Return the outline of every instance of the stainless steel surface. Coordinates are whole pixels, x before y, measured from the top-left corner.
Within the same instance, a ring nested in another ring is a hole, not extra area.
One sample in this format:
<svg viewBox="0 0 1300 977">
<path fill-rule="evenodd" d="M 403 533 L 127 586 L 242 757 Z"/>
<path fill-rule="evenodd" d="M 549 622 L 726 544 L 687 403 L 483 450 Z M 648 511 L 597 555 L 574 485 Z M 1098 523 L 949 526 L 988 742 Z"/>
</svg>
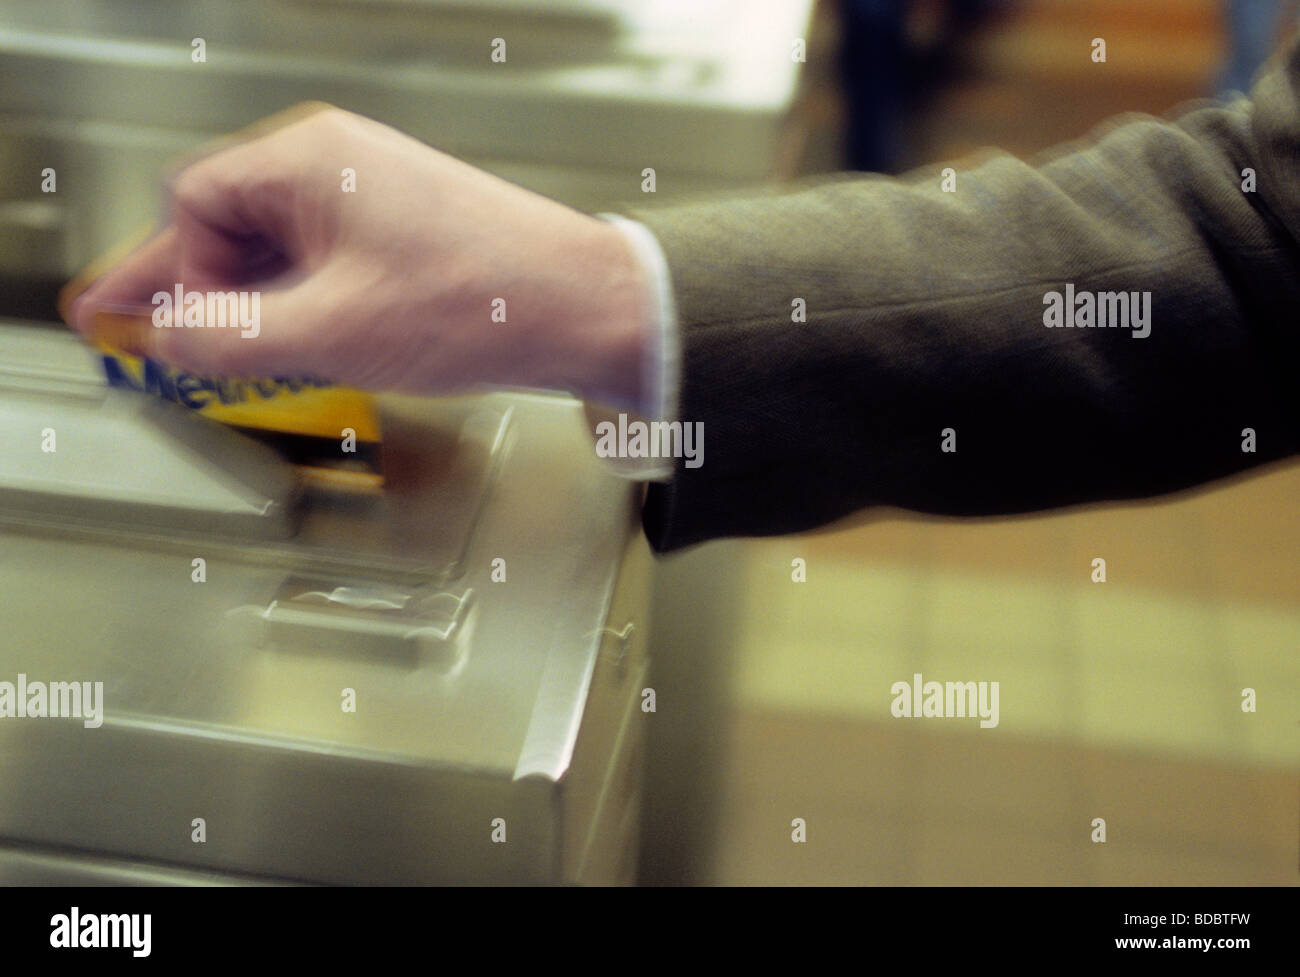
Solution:
<svg viewBox="0 0 1300 977">
<path fill-rule="evenodd" d="M 270 880 L 183 869 L 171 866 L 112 858 L 84 852 L 24 846 L 0 845 L 0 883 L 8 885 L 46 886 L 238 886 L 276 884 Z"/>
<path fill-rule="evenodd" d="M 566 846 L 567 833 L 589 836 L 616 741 L 637 693 L 634 671 L 593 690 L 592 677 L 609 632 L 629 623 L 608 619 L 616 585 L 630 591 L 619 614 L 643 620 L 649 560 L 634 575 L 620 569 L 646 548 L 635 521 L 634 487 L 611 475 L 592 451 L 577 403 L 544 396 L 496 395 L 453 402 L 385 401 L 386 414 L 405 417 L 410 432 L 485 411 L 514 418 L 497 450 L 501 463 L 457 574 L 424 591 L 404 585 L 421 599 L 447 594 L 468 609 L 455 623 L 455 654 L 392 654 L 392 641 L 339 640 L 328 654 L 304 629 L 301 643 L 266 634 L 267 612 L 302 571 L 287 548 L 265 563 L 242 558 L 246 549 L 191 541 L 168 550 L 134 543 L 130 535 L 107 539 L 7 526 L 0 535 L 0 588 L 9 625 L 0 659 L 0 680 L 104 681 L 104 723 L 97 730 L 63 719 L 0 719 L 0 838 L 234 873 L 326 881 L 551 880 L 585 863 Z M 0 360 L 8 343 L 46 346 L 51 364 L 74 359 L 71 336 L 0 326 Z M 569 775 L 580 729 L 603 759 Z M 209 838 L 201 845 L 189 839 L 192 818 L 205 818 Z M 328 591 L 377 585 L 341 574 Z M 207 558 L 206 583 L 191 580 L 191 558 Z M 507 843 L 490 841 L 494 818 L 506 818 Z M 356 712 L 342 711 L 341 696 L 355 690 Z M 505 560 L 505 581 L 492 581 L 496 559 Z M 485 444 L 454 442 L 456 450 L 487 451 Z M 443 450 L 450 442 L 430 436 L 427 450 Z M 476 436 L 496 439 L 500 430 L 488 427 Z"/>
<path fill-rule="evenodd" d="M 360 4 L 274 1 L 233 5 L 217 0 L 172 3 L 0 0 L 0 225 L 0 271 L 67 277 L 155 215 L 160 203 L 158 174 L 179 156 L 207 141 L 302 100 L 325 100 L 379 119 L 438 147 L 575 206 L 596 211 L 643 198 L 642 168 L 656 168 L 659 198 L 765 180 L 775 167 L 778 139 L 795 91 L 800 65 L 791 58 L 791 43 L 805 33 L 812 0 L 756 5 L 737 0 L 705 5 L 681 0 L 613 0 L 549 10 L 547 5 Z M 491 62 L 488 45 L 501 35 L 509 44 L 506 63 Z M 49 167 L 58 175 L 58 193 L 41 193 L 42 172 Z M 198 35 L 207 43 L 206 62 L 193 62 L 191 40 Z"/>
<path fill-rule="evenodd" d="M 291 535 L 297 493 L 290 466 L 269 449 L 230 430 L 205 422 L 167 404 L 98 387 L 64 395 L 41 395 L 31 390 L 27 374 L 22 390 L 5 384 L 5 366 L 0 364 L 0 393 L 6 408 L 0 416 L 0 437 L 7 448 L 0 456 L 0 518 L 60 522 L 83 526 L 110 526 L 133 532 L 184 531 L 275 538 Z M 173 488 L 181 483 L 187 487 L 182 495 Z"/>
<path fill-rule="evenodd" d="M 443 406 L 432 421 L 395 408 L 386 412 L 385 491 L 361 493 L 295 482 L 291 466 L 263 445 L 177 405 L 105 387 L 102 370 L 67 334 L 33 329 L 11 331 L 4 340 L 5 360 L 0 366 L 0 397 L 6 405 L 0 426 L 10 450 L 0 457 L 0 523 L 172 550 L 201 543 L 232 558 L 434 585 L 456 575 L 498 465 L 512 412 L 508 405 L 461 401 Z"/>
<path fill-rule="evenodd" d="M 411 666 L 434 664 L 446 672 L 457 665 L 465 652 L 467 624 L 474 596 L 472 591 L 413 594 L 411 588 L 386 585 L 339 585 L 333 580 L 312 580 L 291 577 L 264 611 L 254 613 L 262 622 L 263 647 L 292 651 L 302 647 L 318 653 L 334 653 L 389 659 Z"/>
</svg>

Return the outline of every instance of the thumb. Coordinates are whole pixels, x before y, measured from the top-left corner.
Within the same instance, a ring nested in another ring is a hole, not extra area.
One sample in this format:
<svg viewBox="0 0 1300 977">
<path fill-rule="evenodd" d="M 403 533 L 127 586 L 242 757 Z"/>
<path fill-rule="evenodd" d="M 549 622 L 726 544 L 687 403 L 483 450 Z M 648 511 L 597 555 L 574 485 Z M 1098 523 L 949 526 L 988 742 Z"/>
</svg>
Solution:
<svg viewBox="0 0 1300 977">
<path fill-rule="evenodd" d="M 270 289 L 214 289 L 183 292 L 179 309 L 173 297 L 169 318 L 156 312 L 148 343 L 152 357 L 204 376 L 233 377 L 265 377 L 314 375 L 329 380 L 320 370 L 322 357 L 309 338 L 315 333 L 328 331 L 329 312 L 318 299 L 311 277 L 292 285 Z"/>
</svg>

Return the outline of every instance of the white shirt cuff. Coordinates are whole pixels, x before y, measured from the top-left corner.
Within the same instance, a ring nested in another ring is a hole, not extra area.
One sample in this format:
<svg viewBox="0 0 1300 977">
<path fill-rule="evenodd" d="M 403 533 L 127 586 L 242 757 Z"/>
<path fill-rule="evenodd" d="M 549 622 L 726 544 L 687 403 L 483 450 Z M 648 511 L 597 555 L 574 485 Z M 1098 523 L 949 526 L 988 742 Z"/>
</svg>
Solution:
<svg viewBox="0 0 1300 977">
<path fill-rule="evenodd" d="M 663 251 L 652 233 L 639 222 L 614 214 L 596 215 L 619 229 L 635 252 L 650 284 L 649 306 L 645 311 L 646 347 L 637 408 L 645 420 L 671 423 L 677 419 L 679 408 L 680 340 L 670 273 Z M 675 460 L 670 458 L 610 458 L 616 473 L 639 480 L 665 480 L 671 478 L 675 468 Z"/>
</svg>

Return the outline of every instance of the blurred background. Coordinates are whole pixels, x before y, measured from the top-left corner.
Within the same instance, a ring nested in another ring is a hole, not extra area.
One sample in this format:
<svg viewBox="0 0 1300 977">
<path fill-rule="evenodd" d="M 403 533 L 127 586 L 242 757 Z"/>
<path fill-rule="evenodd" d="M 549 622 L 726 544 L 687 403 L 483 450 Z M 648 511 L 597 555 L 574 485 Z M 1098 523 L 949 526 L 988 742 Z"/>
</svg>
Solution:
<svg viewBox="0 0 1300 977">
<path fill-rule="evenodd" d="M 640 877 L 657 882 L 989 883 L 1297 882 L 1300 640 L 1300 469 L 1285 464 L 1248 479 L 1165 501 L 1013 519 L 954 522 L 875 512 L 810 536 L 712 543 L 657 562 L 651 651 L 658 704 L 647 743 Z M 686 0 L 187 0 L 0 0 L 0 318 L 54 323 L 54 294 L 74 271 L 157 214 L 160 170 L 179 153 L 302 99 L 322 99 L 372 116 L 522 184 L 592 212 L 641 203 L 642 168 L 656 168 L 656 202 L 847 168 L 893 172 L 992 146 L 1027 157 L 1123 112 L 1165 113 L 1179 103 L 1242 87 L 1291 24 L 1289 3 L 1252 0 Z M 890 686 L 919 672 L 939 680 L 999 680 L 1000 725 L 892 719 Z M 1257 689 L 1258 713 L 1240 711 L 1242 688 Z M 807 843 L 791 843 L 791 819 L 806 819 Z M 1108 842 L 1091 843 L 1091 821 L 1106 819 Z M 45 167 L 58 173 L 58 193 L 40 192 Z M 1095 557 L 1107 560 L 1107 583 L 1090 580 Z M 791 581 L 792 560 L 806 560 L 807 583 Z M 1106 63 L 1091 60 L 1093 38 L 1106 40 Z M 495 37 L 506 40 L 506 61 L 489 58 Z"/>
</svg>

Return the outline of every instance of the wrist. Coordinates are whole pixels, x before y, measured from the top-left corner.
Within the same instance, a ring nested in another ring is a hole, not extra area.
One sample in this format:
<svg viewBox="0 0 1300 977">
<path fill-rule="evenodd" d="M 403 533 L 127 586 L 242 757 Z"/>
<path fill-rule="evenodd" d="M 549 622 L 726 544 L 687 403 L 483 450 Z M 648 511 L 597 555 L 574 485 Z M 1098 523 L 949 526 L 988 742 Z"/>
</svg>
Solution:
<svg viewBox="0 0 1300 977">
<path fill-rule="evenodd" d="M 653 319 L 654 297 L 649 277 L 633 245 L 617 226 L 592 217 L 588 235 L 574 245 L 575 286 L 569 315 L 558 324 L 557 349 L 550 358 L 558 374 L 548 385 L 567 390 L 586 401 L 642 414 L 649 396 L 646 387 L 647 368 L 653 353 Z"/>
</svg>

